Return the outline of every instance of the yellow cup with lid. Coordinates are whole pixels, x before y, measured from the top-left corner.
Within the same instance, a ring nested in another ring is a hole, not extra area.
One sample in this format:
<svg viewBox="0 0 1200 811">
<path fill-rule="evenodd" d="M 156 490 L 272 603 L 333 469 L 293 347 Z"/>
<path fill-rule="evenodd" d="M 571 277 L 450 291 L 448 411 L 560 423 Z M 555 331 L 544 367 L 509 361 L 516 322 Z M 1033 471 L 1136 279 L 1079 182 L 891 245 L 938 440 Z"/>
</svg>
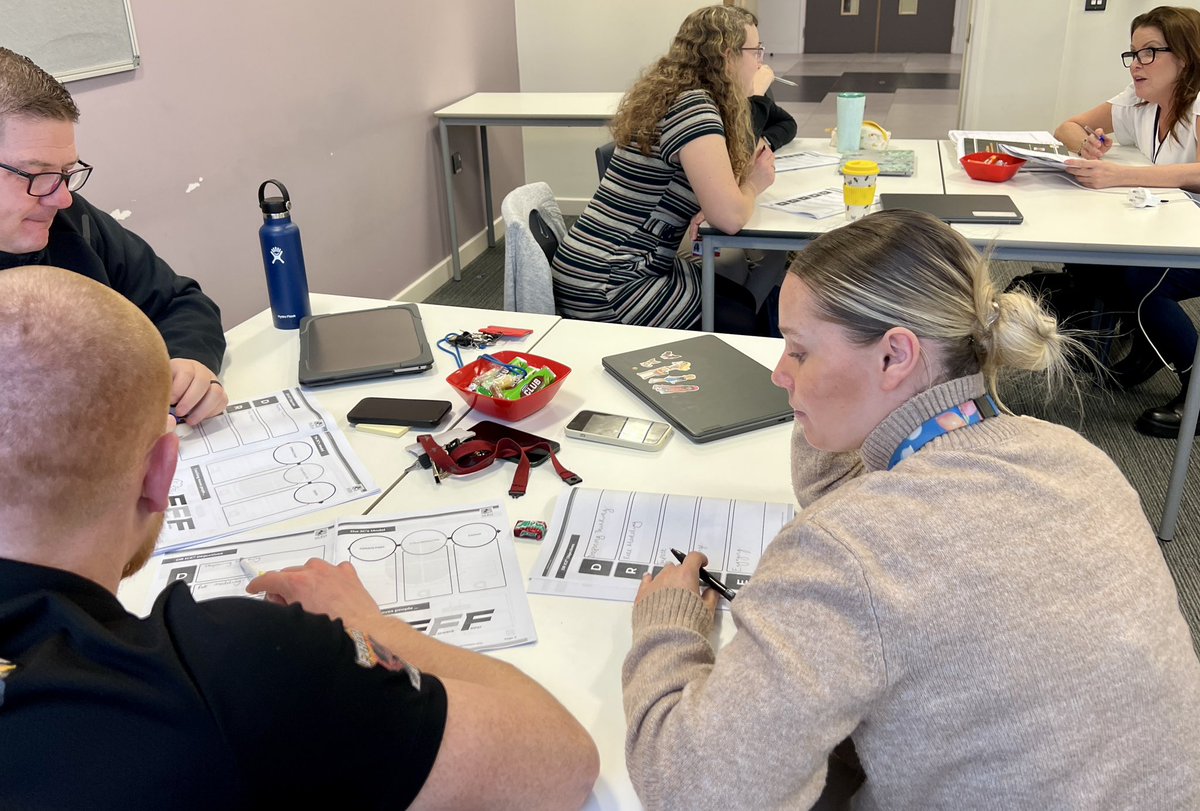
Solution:
<svg viewBox="0 0 1200 811">
<path fill-rule="evenodd" d="M 879 173 L 879 165 L 874 161 L 864 160 L 847 161 L 842 170 L 844 180 L 843 191 L 847 220 L 854 221 L 866 215 L 874 202 L 876 184 Z"/>
</svg>

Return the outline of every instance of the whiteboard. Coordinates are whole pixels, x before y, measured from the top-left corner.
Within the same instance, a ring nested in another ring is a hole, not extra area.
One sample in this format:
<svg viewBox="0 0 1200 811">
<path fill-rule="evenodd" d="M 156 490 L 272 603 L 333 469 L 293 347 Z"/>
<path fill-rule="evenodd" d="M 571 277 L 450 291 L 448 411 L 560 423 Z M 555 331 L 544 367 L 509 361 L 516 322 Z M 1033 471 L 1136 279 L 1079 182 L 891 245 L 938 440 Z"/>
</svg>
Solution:
<svg viewBox="0 0 1200 811">
<path fill-rule="evenodd" d="M 61 82 L 65 82 L 136 69 L 140 61 L 129 0 L 0 0 L 0 44 L 31 59 Z"/>
</svg>

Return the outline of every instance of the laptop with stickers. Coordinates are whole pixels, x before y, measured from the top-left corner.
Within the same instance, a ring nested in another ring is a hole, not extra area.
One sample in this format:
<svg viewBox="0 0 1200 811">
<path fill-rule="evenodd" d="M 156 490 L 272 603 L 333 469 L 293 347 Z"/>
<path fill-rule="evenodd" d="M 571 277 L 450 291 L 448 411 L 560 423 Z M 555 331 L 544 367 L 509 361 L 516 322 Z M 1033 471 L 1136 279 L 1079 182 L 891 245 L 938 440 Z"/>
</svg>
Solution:
<svg viewBox="0 0 1200 811">
<path fill-rule="evenodd" d="M 785 391 L 771 384 L 769 369 L 714 335 L 701 335 L 634 351 L 603 357 L 603 366 L 616 378 L 684 435 L 699 443 L 736 435 L 794 419 Z"/>
</svg>

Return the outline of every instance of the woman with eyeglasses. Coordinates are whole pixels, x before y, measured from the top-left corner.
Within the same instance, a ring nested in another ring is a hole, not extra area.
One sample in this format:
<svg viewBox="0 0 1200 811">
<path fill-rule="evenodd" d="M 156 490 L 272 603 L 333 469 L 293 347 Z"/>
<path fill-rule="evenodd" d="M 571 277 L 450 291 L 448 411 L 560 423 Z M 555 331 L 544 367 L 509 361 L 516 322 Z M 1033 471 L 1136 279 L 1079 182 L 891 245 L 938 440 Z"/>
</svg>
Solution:
<svg viewBox="0 0 1200 811">
<path fill-rule="evenodd" d="M 616 149 L 596 194 L 561 244 L 552 263 L 556 305 L 563 315 L 580 319 L 677 328 L 697 327 L 700 315 L 700 268 L 697 262 L 677 255 L 694 217 L 701 213 L 708 223 L 729 234 L 741 230 L 754 211 L 756 197 L 774 182 L 774 161 L 771 149 L 756 149 L 747 99 L 763 56 L 755 15 L 738 7 L 717 5 L 697 9 L 684 20 L 667 54 L 648 69 L 623 98 L 611 126 Z M 738 284 L 717 276 L 716 326 L 719 331 L 756 332 L 760 323 L 754 296 Z"/>
<path fill-rule="evenodd" d="M 1112 99 L 1061 124 L 1054 135 L 1083 158 L 1067 162 L 1067 169 L 1082 185 L 1095 189 L 1118 186 L 1171 187 L 1200 193 L 1200 145 L 1196 136 L 1200 122 L 1200 11 L 1193 8 L 1161 6 L 1132 19 L 1130 51 L 1120 54 L 1133 79 L 1128 87 Z M 1067 265 L 1079 285 L 1093 289 L 1112 312 L 1129 312 L 1130 352 L 1110 369 L 1115 383 L 1125 389 L 1146 381 L 1165 365 L 1180 377 L 1180 392 L 1168 403 L 1144 411 L 1135 424 L 1140 433 L 1169 438 L 1178 434 L 1197 337 L 1195 327 L 1178 302 L 1200 296 L 1200 269 L 1109 267 Z M 1131 166 L 1103 159 L 1115 142 L 1136 147 L 1152 162 L 1147 166 Z"/>
</svg>

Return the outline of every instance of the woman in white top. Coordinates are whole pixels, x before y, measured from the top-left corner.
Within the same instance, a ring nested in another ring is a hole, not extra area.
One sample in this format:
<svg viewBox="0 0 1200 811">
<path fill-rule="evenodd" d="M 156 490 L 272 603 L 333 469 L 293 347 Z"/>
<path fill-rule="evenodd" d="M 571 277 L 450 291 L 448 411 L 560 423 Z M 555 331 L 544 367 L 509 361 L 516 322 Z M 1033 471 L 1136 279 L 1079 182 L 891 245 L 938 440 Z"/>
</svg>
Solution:
<svg viewBox="0 0 1200 811">
<path fill-rule="evenodd" d="M 1129 86 L 1107 102 L 1067 120 L 1057 128 L 1055 136 L 1084 159 L 1068 161 L 1068 171 L 1087 188 L 1102 188 L 1116 186 L 1173 187 L 1200 192 L 1200 148 L 1196 137 L 1200 113 L 1200 12 L 1192 8 L 1161 6 L 1132 19 L 1130 50 L 1121 55 L 1133 78 Z M 1200 296 L 1200 270 L 1155 268 L 1111 268 L 1068 266 L 1080 283 L 1094 286 L 1111 310 L 1136 310 L 1131 353 L 1111 369 L 1117 382 L 1128 387 L 1146 380 L 1164 364 L 1181 377 L 1181 392 L 1167 404 L 1145 411 L 1137 420 L 1138 431 L 1155 436 L 1172 437 L 1178 435 L 1187 380 L 1197 344 L 1197 331 L 1178 302 Z M 1115 142 L 1136 146 L 1152 163 L 1147 166 L 1122 165 L 1102 159 Z"/>
</svg>

